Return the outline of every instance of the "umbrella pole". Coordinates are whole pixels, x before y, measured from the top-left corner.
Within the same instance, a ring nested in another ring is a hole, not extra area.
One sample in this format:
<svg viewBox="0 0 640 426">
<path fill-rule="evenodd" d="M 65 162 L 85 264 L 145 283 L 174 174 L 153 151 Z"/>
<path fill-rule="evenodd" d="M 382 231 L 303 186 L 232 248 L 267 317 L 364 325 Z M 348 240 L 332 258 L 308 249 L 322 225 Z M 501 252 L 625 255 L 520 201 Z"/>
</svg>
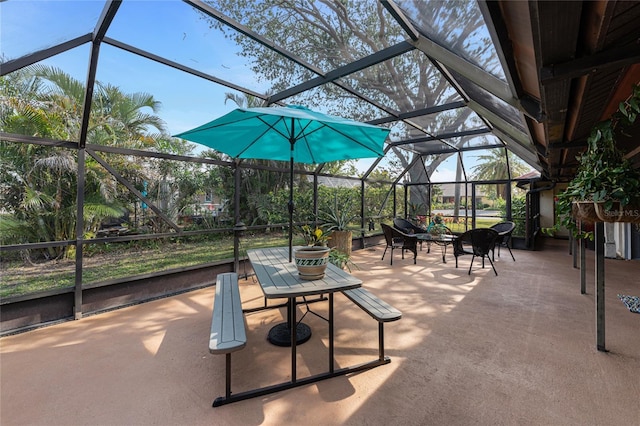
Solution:
<svg viewBox="0 0 640 426">
<path fill-rule="evenodd" d="M 293 261 L 292 260 L 292 249 L 293 227 L 293 213 L 294 209 L 293 194 L 293 184 L 294 180 L 293 176 L 294 172 L 294 148 L 295 140 L 293 136 L 294 132 L 292 127 L 291 133 L 290 144 L 290 158 L 289 195 L 289 201 L 288 205 L 289 215 L 289 262 Z M 292 126 L 295 124 L 292 118 Z"/>
</svg>

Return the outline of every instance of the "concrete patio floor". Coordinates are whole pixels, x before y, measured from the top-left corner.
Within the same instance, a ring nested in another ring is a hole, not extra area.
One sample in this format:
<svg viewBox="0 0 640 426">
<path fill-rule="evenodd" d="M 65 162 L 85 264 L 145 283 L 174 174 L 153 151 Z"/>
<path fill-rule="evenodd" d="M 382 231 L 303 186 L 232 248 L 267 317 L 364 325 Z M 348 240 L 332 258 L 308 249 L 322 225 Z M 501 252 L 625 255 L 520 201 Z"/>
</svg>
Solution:
<svg viewBox="0 0 640 426">
<path fill-rule="evenodd" d="M 618 299 L 617 293 L 640 296 L 640 261 L 606 260 L 606 352 L 596 351 L 593 252 L 588 252 L 588 295 L 579 294 L 579 271 L 573 268 L 566 241 L 548 240 L 543 251 L 514 251 L 515 263 L 505 250 L 496 265 L 499 276 L 477 262 L 470 277 L 467 273 L 470 256 L 461 257 L 459 270 L 450 254 L 448 264 L 442 264 L 439 249 L 419 252 L 417 265 L 395 253 L 393 267 L 381 259 L 383 246 L 353 252 L 353 260 L 361 268 L 352 272 L 364 281 L 364 286 L 404 312 L 402 320 L 385 325 L 386 351 L 392 363 L 371 370 L 212 409 L 212 400 L 224 393 L 224 356 L 208 354 L 208 339 L 214 291 L 212 287 L 0 339 L 0 424 L 5 425 L 522 425 L 640 425 L 640 314 L 631 313 Z M 265 339 L 270 327 L 283 320 L 284 308 L 247 315 L 248 346 L 233 355 L 232 390 L 238 392 L 287 380 L 290 366 L 289 349 L 272 346 Z M 377 358 L 377 323 L 343 296 L 336 295 L 336 366 L 347 366 Z M 304 318 L 314 331 L 311 340 L 298 348 L 298 374 L 302 376 L 326 369 L 328 332 L 325 322 L 312 314 Z M 245 307 L 260 306 L 263 301 L 258 285 L 250 278 L 239 282 Z M 327 302 L 311 304 L 313 311 L 326 314 Z"/>
</svg>

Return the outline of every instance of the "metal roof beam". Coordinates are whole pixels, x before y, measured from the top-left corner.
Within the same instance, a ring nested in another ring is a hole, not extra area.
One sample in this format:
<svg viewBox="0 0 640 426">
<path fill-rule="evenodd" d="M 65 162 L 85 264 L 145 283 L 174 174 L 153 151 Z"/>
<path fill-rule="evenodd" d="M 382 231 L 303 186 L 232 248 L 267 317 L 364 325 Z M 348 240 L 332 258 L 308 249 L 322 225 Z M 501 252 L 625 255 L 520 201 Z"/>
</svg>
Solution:
<svg viewBox="0 0 640 426">
<path fill-rule="evenodd" d="M 519 142 L 513 138 L 508 134 L 503 132 L 499 129 L 494 129 L 494 133 L 501 139 L 506 142 L 506 147 L 524 161 L 539 172 L 542 172 L 543 168 L 538 161 L 537 154 L 530 151 L 528 147 L 524 146 Z"/>
<path fill-rule="evenodd" d="M 444 66 L 450 68 L 493 95 L 523 112 L 535 120 L 539 121 L 544 118 L 540 104 L 537 100 L 529 96 L 519 99 L 514 96 L 509 85 L 503 81 L 488 73 L 484 70 L 441 46 L 422 34 L 419 40 L 413 42 L 418 49 L 434 60 L 439 62 Z"/>
<path fill-rule="evenodd" d="M 460 154 L 465 152 L 482 150 L 495 149 L 505 149 L 505 143 L 499 143 L 501 144 L 496 144 L 476 146 L 471 146 L 458 148 L 456 151 L 445 151 L 442 153 L 454 152 Z M 440 153 L 422 153 L 421 151 L 420 155 L 436 155 Z"/>
<path fill-rule="evenodd" d="M 506 145 L 502 144 L 494 144 L 490 145 L 485 145 L 469 147 L 463 147 L 455 149 L 449 148 L 431 152 L 420 151 L 420 150 L 413 148 L 402 148 L 409 151 L 422 156 L 428 156 L 459 153 L 471 151 L 483 150 L 492 149 L 504 149 Z"/>
<path fill-rule="evenodd" d="M 317 77 L 273 95 L 268 100 L 269 103 L 274 103 L 321 85 L 332 82 L 340 78 L 362 70 L 415 49 L 413 45 L 406 41 L 404 41 L 373 54 L 326 73 L 326 75 Z"/>
<path fill-rule="evenodd" d="M 549 65 L 540 69 L 540 79 L 543 85 L 554 81 L 578 77 L 598 71 L 610 68 L 619 68 L 636 63 L 640 63 L 640 43 L 635 43 L 625 46 L 607 50 L 588 56 L 561 63 Z"/>
<path fill-rule="evenodd" d="M 451 103 L 420 109 L 405 113 L 398 114 L 397 116 L 391 116 L 368 121 L 367 120 L 367 124 L 377 125 L 391 122 L 406 119 L 437 113 L 449 110 L 461 108 L 466 106 L 466 102 L 460 101 Z"/>
<path fill-rule="evenodd" d="M 468 105 L 471 109 L 491 123 L 491 125 L 502 130 L 506 134 L 510 135 L 511 139 L 518 141 L 523 146 L 531 145 L 531 141 L 528 135 L 496 114 L 474 101 L 470 101 Z"/>
<path fill-rule="evenodd" d="M 103 42 L 126 51 L 162 64 L 187 73 L 238 91 L 261 99 L 266 101 L 266 95 L 250 90 L 227 81 L 186 66 L 143 50 L 110 38 L 106 37 Z"/>
<path fill-rule="evenodd" d="M 268 48 L 282 55 L 292 61 L 319 75 L 324 75 L 323 71 L 319 68 L 303 60 L 296 55 L 276 45 L 272 42 L 264 37 L 238 22 L 222 13 L 208 4 L 198 0 L 182 0 L 186 3 L 208 16 L 215 19 Z"/>
<path fill-rule="evenodd" d="M 381 3 L 393 17 L 397 22 L 405 31 L 411 39 L 415 41 L 419 39 L 420 34 L 414 27 L 410 21 L 400 9 L 393 1 L 389 0 L 381 0 Z"/>
<path fill-rule="evenodd" d="M 101 42 L 104 37 L 116 14 L 121 4 L 122 0 L 111 0 L 106 3 L 100 16 L 96 24 L 93 34 L 93 38 L 94 42 Z"/>
<path fill-rule="evenodd" d="M 423 35 L 419 39 L 413 42 L 417 48 L 423 52 L 428 56 L 434 59 L 457 72 L 484 89 L 508 103 L 514 103 L 514 99 L 508 84 L 488 73 L 479 67 L 451 52 Z"/>
<path fill-rule="evenodd" d="M 431 136 L 410 139 L 404 140 L 397 142 L 392 142 L 387 145 L 393 146 L 400 146 L 410 144 L 415 144 L 432 141 L 457 137 L 470 136 L 491 133 L 492 130 L 488 128 L 484 128 L 482 129 L 477 129 L 458 132 L 454 132 L 443 134 Z"/>
<path fill-rule="evenodd" d="M 0 76 L 3 76 L 28 66 L 77 47 L 81 45 L 92 41 L 93 36 L 91 32 L 49 48 L 38 51 L 4 63 L 0 64 Z"/>
<path fill-rule="evenodd" d="M 499 3 L 495 1 L 479 0 L 478 7 L 482 15 L 494 46 L 496 54 L 502 66 L 508 84 L 514 97 L 518 95 L 513 75 L 517 75 L 517 70 L 515 62 L 513 58 L 513 50 L 509 39 L 508 31 L 502 19 Z"/>
<path fill-rule="evenodd" d="M 100 47 L 103 39 L 121 4 L 121 0 L 111 0 L 106 3 L 93 31 L 92 38 L 92 47 L 89 62 L 89 67 L 85 87 L 85 91 L 79 139 L 79 144 L 80 148 L 84 148 L 86 144 L 95 82 Z"/>
<path fill-rule="evenodd" d="M 368 177 L 382 160 L 383 159 L 385 158 L 387 153 L 392 149 L 391 145 L 387 144 L 384 148 L 383 152 L 383 156 L 376 158 L 372 164 L 367 171 L 363 174 L 362 179 L 368 179 Z"/>
<path fill-rule="evenodd" d="M 422 156 L 420 155 L 416 155 L 413 159 L 402 172 L 395 180 L 393 183 L 395 185 L 399 183 L 400 181 L 416 163 L 418 161 L 422 161 Z M 428 178 L 428 173 L 427 175 L 427 180 Z"/>
</svg>

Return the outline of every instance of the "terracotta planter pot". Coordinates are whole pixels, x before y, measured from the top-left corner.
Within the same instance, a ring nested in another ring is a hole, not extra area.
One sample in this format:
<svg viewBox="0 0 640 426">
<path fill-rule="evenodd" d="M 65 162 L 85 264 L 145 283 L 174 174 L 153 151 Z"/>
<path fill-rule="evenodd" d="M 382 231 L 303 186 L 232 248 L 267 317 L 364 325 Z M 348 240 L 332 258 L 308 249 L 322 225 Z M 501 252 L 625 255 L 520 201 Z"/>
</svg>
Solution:
<svg viewBox="0 0 640 426">
<path fill-rule="evenodd" d="M 331 238 L 328 243 L 329 246 L 337 249 L 343 253 L 350 256 L 352 249 L 352 231 L 347 230 L 337 231 L 335 230 L 331 232 Z"/>
<path fill-rule="evenodd" d="M 310 280 L 322 279 L 323 278 L 328 264 L 330 248 L 326 247 L 320 247 L 313 246 L 309 247 L 304 247 L 294 250 L 294 256 L 295 262 L 299 275 L 301 279 Z"/>
</svg>

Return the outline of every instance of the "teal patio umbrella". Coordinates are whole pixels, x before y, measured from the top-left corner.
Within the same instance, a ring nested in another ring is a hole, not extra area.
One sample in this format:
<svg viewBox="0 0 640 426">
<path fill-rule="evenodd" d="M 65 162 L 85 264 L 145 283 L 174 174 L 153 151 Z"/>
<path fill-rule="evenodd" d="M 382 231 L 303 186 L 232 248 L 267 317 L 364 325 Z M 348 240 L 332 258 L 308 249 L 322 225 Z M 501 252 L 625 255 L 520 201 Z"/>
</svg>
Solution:
<svg viewBox="0 0 640 426">
<path fill-rule="evenodd" d="M 195 128 L 173 136 L 198 143 L 224 153 L 233 158 L 250 159 L 281 160 L 290 162 L 289 197 L 289 261 L 291 261 L 293 222 L 293 176 L 294 162 L 313 164 L 342 160 L 365 158 L 374 158 L 383 156 L 383 144 L 390 130 L 388 129 L 314 111 L 305 107 L 293 105 L 282 107 L 239 108 L 219 118 Z"/>
</svg>

